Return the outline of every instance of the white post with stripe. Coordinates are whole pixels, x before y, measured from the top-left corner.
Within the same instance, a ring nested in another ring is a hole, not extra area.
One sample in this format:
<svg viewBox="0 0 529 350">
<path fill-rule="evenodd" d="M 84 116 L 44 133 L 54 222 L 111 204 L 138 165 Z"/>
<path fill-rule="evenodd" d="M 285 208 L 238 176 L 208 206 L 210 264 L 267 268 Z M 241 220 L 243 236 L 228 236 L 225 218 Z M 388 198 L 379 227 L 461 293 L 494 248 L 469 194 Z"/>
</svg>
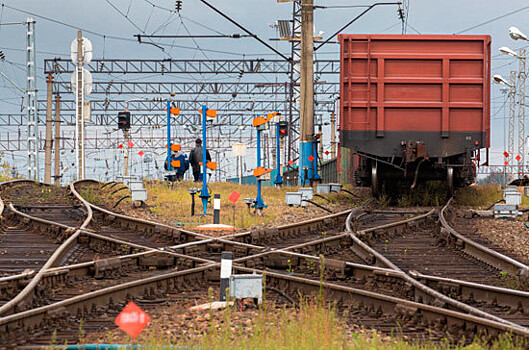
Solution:
<svg viewBox="0 0 529 350">
<path fill-rule="evenodd" d="M 220 301 L 226 301 L 226 291 L 229 286 L 230 277 L 232 273 L 233 253 L 231 252 L 222 252 L 221 255 L 220 281 Z"/>
<path fill-rule="evenodd" d="M 214 200 L 213 205 L 214 213 L 213 220 L 213 224 L 220 224 L 220 205 L 221 203 L 220 198 L 220 194 L 214 194 Z"/>
</svg>

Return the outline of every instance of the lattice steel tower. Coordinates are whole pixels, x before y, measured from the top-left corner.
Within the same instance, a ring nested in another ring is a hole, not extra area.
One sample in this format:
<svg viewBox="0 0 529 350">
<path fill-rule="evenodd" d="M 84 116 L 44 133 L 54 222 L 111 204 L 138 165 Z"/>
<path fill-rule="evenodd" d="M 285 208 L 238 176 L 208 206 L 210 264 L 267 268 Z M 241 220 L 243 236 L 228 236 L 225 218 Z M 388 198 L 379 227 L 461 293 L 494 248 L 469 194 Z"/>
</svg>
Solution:
<svg viewBox="0 0 529 350">
<path fill-rule="evenodd" d="M 26 71 L 27 75 L 26 92 L 27 134 L 28 169 L 28 179 L 39 180 L 38 149 L 39 142 L 38 137 L 38 119 L 36 102 L 37 104 L 36 71 L 35 31 L 35 20 L 32 18 L 27 18 L 26 23 L 27 32 L 26 35 Z"/>
<path fill-rule="evenodd" d="M 509 88 L 509 111 L 508 134 L 508 148 L 507 150 L 509 154 L 508 161 L 509 162 L 511 171 L 510 172 L 511 180 L 514 174 L 514 162 L 513 164 L 514 156 L 514 151 L 515 129 L 516 105 L 516 79 L 517 71 L 510 71 Z"/>
<path fill-rule="evenodd" d="M 525 151 L 526 147 L 525 122 L 525 109 L 526 75 L 526 49 L 519 49 L 519 65 L 517 85 L 518 105 L 518 150 L 520 158 L 518 165 L 518 176 L 520 177 L 525 174 Z"/>
</svg>

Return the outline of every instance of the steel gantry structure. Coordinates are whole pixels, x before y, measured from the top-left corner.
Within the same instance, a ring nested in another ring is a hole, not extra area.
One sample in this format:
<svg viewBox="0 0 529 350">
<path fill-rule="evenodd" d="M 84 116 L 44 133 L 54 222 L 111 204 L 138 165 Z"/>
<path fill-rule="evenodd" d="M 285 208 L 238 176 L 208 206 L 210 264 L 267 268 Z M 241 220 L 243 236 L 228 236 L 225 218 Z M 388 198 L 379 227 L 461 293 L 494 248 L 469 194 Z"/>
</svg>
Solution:
<svg viewBox="0 0 529 350">
<path fill-rule="evenodd" d="M 117 113 L 128 107 L 132 114 L 131 126 L 143 128 L 142 132 L 135 136 L 136 147 L 152 150 L 165 147 L 162 128 L 166 126 L 166 114 L 159 99 L 172 93 L 175 106 L 180 108 L 181 114 L 172 118 L 174 127 L 183 127 L 175 142 L 191 143 L 200 122 L 197 111 L 205 101 L 218 111 L 219 115 L 213 125 L 212 140 L 218 140 L 210 146 L 222 153 L 227 152 L 233 142 L 248 141 L 251 148 L 253 143 L 248 129 L 255 114 L 276 110 L 282 111 L 291 123 L 290 140 L 283 154 L 294 160 L 297 154 L 296 141 L 299 137 L 299 106 L 296 101 L 299 89 L 299 76 L 298 72 L 299 54 L 294 54 L 298 59 L 291 62 L 270 59 L 214 60 L 121 59 L 94 59 L 86 67 L 94 76 L 90 105 L 91 117 L 87 125 L 101 128 L 87 133 L 86 150 L 115 149 L 121 142 L 117 135 L 102 136 L 117 125 Z M 76 103 L 71 83 L 67 78 L 75 71 L 75 65 L 68 59 L 45 59 L 44 64 L 44 73 L 53 77 L 51 81 L 53 93 L 60 101 L 60 122 L 63 127 L 55 142 L 63 151 L 73 148 Z M 315 114 L 320 116 L 333 111 L 339 89 L 338 78 L 339 60 L 315 60 L 315 72 L 318 77 L 325 77 L 315 82 Z M 15 114 L 0 114 L 0 126 L 18 127 L 18 135 L 0 134 L 0 150 L 22 151 L 24 135 L 20 128 L 27 123 L 27 115 Z M 37 100 L 38 123 L 42 125 L 47 107 L 47 100 Z M 232 81 L 208 82 L 206 76 L 233 75 Z M 129 101 L 129 97 L 143 96 L 144 100 Z M 44 141 L 37 144 L 37 149 L 42 149 Z M 158 74 L 154 82 L 149 74 Z M 130 74 L 136 74 L 138 78 L 130 78 Z M 177 75 L 186 79 L 173 79 Z M 293 41 L 292 48 L 299 44 Z M 270 79 L 275 74 L 275 83 Z M 296 25 L 294 32 L 300 31 Z"/>
</svg>

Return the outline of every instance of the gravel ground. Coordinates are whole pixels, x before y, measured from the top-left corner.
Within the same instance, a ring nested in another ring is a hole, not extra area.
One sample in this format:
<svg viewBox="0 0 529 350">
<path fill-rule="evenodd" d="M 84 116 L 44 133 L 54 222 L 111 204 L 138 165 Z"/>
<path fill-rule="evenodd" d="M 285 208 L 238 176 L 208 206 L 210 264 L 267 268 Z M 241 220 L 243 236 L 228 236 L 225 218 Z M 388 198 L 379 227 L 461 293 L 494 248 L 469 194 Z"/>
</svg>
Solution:
<svg viewBox="0 0 529 350">
<path fill-rule="evenodd" d="M 479 218 L 473 220 L 477 232 L 484 238 L 510 252 L 509 256 L 516 259 L 525 264 L 529 264 L 529 229 L 524 225 L 524 221 L 520 220 Z"/>
</svg>

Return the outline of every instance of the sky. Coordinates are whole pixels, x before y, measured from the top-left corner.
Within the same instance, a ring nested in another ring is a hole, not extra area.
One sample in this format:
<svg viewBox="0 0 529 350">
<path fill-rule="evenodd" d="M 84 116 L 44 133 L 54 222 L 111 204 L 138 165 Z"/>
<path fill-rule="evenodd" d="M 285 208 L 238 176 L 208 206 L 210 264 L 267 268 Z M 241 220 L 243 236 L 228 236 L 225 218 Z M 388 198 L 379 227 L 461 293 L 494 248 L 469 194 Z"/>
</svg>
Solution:
<svg viewBox="0 0 529 350">
<path fill-rule="evenodd" d="M 31 16 L 36 19 L 37 73 L 40 99 L 45 97 L 45 83 L 42 60 L 57 57 L 69 58 L 70 41 L 75 38 L 77 28 L 84 30 L 84 36 L 92 41 L 94 58 L 141 58 L 208 59 L 267 58 L 278 58 L 276 54 L 252 38 L 230 39 L 164 39 L 157 41 L 164 51 L 151 45 L 139 44 L 134 37 L 135 34 L 213 34 L 217 33 L 234 34 L 243 32 L 207 7 L 199 0 L 183 0 L 180 16 L 174 14 L 175 0 L 93 0 L 87 1 L 69 0 L 0 0 L 0 23 L 20 22 Z M 432 0 L 408 0 L 404 3 L 407 19 L 406 33 L 411 34 L 488 34 L 492 36 L 492 74 L 500 74 L 507 78 L 510 70 L 517 70 L 517 59 L 500 54 L 498 48 L 505 45 L 513 49 L 527 46 L 525 42 L 513 41 L 508 34 L 508 27 L 515 26 L 529 34 L 529 26 L 526 20 L 529 13 L 529 1 L 463 0 L 436 1 Z M 292 3 L 278 3 L 274 0 L 207 0 L 212 4 L 289 57 L 289 47 L 288 43 L 267 40 L 277 36 L 276 30 L 270 26 L 278 19 L 291 19 Z M 25 86 L 25 31 L 22 25 L 0 25 L 0 48 L 6 56 L 5 61 L 0 61 L 0 70 L 21 87 Z M 375 1 L 315 0 L 315 5 L 325 7 L 315 10 L 315 32 L 323 31 L 324 40 L 364 9 L 353 6 L 372 5 Z M 380 6 L 372 10 L 344 31 L 344 33 L 399 34 L 403 32 L 396 6 Z M 499 85 L 493 84 L 491 92 L 492 142 L 492 163 L 501 164 L 504 147 L 504 116 L 506 104 Z M 20 94 L 5 78 L 0 77 L 0 113 L 20 112 Z M 316 59 L 338 59 L 339 45 L 331 43 L 321 49 Z M 211 81 L 233 81 L 235 77 L 213 76 L 199 78 Z M 0 138 L 4 134 L 13 130 L 0 130 Z M 23 159 L 23 154 L 16 157 Z"/>
</svg>

